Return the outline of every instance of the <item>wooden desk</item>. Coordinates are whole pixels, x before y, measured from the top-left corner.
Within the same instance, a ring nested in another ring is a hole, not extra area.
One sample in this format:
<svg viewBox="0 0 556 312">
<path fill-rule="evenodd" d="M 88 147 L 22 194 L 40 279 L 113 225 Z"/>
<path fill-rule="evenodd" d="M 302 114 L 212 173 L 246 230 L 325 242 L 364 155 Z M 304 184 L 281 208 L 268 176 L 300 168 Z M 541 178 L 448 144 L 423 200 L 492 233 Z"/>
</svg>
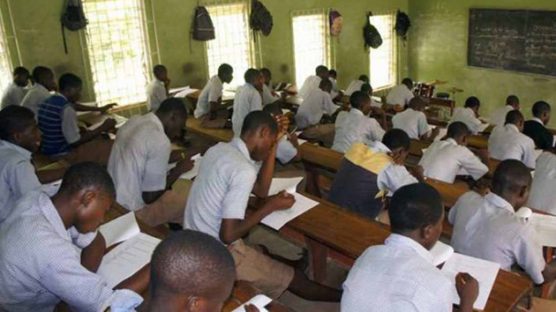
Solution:
<svg viewBox="0 0 556 312">
<path fill-rule="evenodd" d="M 201 126 L 201 121 L 192 117 L 189 117 L 186 122 L 186 129 L 192 133 L 196 134 L 210 140 L 218 142 L 226 142 L 230 141 L 233 137 L 233 133 L 231 129 L 211 129 L 205 128 Z"/>
</svg>

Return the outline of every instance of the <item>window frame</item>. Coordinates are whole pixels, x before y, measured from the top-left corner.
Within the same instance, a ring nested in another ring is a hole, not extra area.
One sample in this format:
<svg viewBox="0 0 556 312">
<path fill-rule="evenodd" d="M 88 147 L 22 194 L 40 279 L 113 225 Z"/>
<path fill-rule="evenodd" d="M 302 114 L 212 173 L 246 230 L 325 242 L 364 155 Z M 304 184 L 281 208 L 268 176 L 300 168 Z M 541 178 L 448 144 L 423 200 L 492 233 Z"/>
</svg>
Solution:
<svg viewBox="0 0 556 312">
<path fill-rule="evenodd" d="M 0 12 L 0 37 L 1 35 L 0 41 L 3 41 L 4 45 L 5 52 L 0 58 L 5 58 L 4 60 L 0 60 L 0 62 L 5 62 L 6 68 L 6 76 L 10 78 L 6 78 L 7 84 L 0 84 L 1 92 L 3 93 L 10 84 L 12 82 L 12 78 L 14 66 L 10 49 L 9 38 L 6 28 L 6 24 L 4 22 L 4 16 L 3 12 Z"/>
<path fill-rule="evenodd" d="M 389 66 L 391 72 L 392 78 L 390 83 L 386 85 L 380 86 L 376 86 L 372 84 L 373 70 L 373 65 L 372 54 L 373 48 L 369 48 L 368 54 L 369 66 L 369 76 L 371 85 L 375 91 L 379 91 L 388 89 L 394 87 L 398 83 L 399 75 L 398 71 L 400 66 L 398 41 L 397 36 L 394 29 L 395 24 L 396 12 L 380 12 L 377 14 L 373 14 L 369 19 L 372 25 L 376 27 L 371 21 L 372 17 L 378 17 L 389 16 L 391 21 L 390 35 L 391 49 L 390 57 L 392 62 Z M 380 36 L 383 36 L 382 32 Z"/>
</svg>

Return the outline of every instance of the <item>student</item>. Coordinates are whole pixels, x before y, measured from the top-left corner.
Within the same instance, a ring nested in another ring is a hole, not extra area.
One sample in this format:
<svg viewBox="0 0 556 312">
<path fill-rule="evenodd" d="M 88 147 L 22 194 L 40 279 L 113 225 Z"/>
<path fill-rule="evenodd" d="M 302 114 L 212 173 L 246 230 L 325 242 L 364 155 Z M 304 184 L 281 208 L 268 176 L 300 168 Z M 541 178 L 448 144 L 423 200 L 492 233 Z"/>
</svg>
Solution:
<svg viewBox="0 0 556 312">
<path fill-rule="evenodd" d="M 98 164 L 90 163 L 80 163 L 69 168 L 64 177 L 59 191 L 52 196 L 41 191 L 31 192 L 19 201 L 13 212 L 0 228 L 0 306 L 0 310 L 13 311 L 53 311 L 56 305 L 62 301 L 68 304 L 72 311 L 102 311 L 109 306 L 118 302 L 141 301 L 141 297 L 137 294 L 146 288 L 149 280 L 147 267 L 141 270 L 112 289 L 107 286 L 107 281 L 96 273 L 106 249 L 105 241 L 98 228 L 114 201 L 115 193 L 114 186 L 106 170 Z"/>
<path fill-rule="evenodd" d="M 332 83 L 332 91 L 330 92 L 334 92 L 337 94 L 341 93 L 340 92 L 340 89 L 338 88 L 337 81 L 337 71 L 334 69 L 330 69 L 329 72 L 329 79 Z"/>
<path fill-rule="evenodd" d="M 489 119 L 490 124 L 495 126 L 504 125 L 505 123 L 507 113 L 513 110 L 520 110 L 520 102 L 518 97 L 514 95 L 511 95 L 507 97 L 505 106 L 497 109 L 492 113 Z"/>
<path fill-rule="evenodd" d="M 9 84 L 2 97 L 0 108 L 4 108 L 8 106 L 13 105 L 20 106 L 25 95 L 27 90 L 24 88 L 28 85 L 30 76 L 29 71 L 24 67 L 15 67 L 13 74 L 13 81 Z"/>
<path fill-rule="evenodd" d="M 555 144 L 554 140 L 554 136 L 546 127 L 550 120 L 551 114 L 551 106 L 547 102 L 541 101 L 537 101 L 533 106 L 532 111 L 533 115 L 533 119 L 525 122 L 524 126 L 523 133 L 533 139 L 537 148 L 539 149 L 548 150 L 553 148 Z"/>
<path fill-rule="evenodd" d="M 527 206 L 536 209 L 555 215 L 556 215 L 556 154 L 548 152 L 543 152 L 538 158 L 536 164 L 536 168 L 530 194 L 529 201 Z"/>
<path fill-rule="evenodd" d="M 262 68 L 260 71 L 263 77 L 262 94 L 262 100 L 263 106 L 274 103 L 280 100 L 281 96 L 276 93 L 273 89 L 271 85 L 272 76 L 271 71 L 267 68 Z"/>
<path fill-rule="evenodd" d="M 481 154 L 482 159 L 478 157 L 466 147 L 468 137 L 471 133 L 465 124 L 461 122 L 455 122 L 449 125 L 446 138 L 440 141 L 433 142 L 424 153 L 419 163 L 423 168 L 425 176 L 434 179 L 449 183 L 454 183 L 456 176 L 462 174 L 469 175 L 476 181 L 483 177 L 489 170 L 487 165 L 488 161 L 488 155 Z"/>
<path fill-rule="evenodd" d="M 418 96 L 413 98 L 409 101 L 408 107 L 405 111 L 397 113 L 392 119 L 393 128 L 404 130 L 412 140 L 433 140 L 439 133 L 439 128 L 437 127 L 431 130 L 430 126 L 428 125 L 427 118 L 424 112 L 423 112 L 426 107 L 427 103 L 422 97 Z"/>
<path fill-rule="evenodd" d="M 106 164 L 112 144 L 110 140 L 104 139 L 99 135 L 115 128 L 115 119 L 108 119 L 100 126 L 94 130 L 80 129 L 77 124 L 77 116 L 76 111 L 73 106 L 80 100 L 82 89 L 82 80 L 75 75 L 69 73 L 61 76 L 59 81 L 60 93 L 49 97 L 39 106 L 38 121 L 42 136 L 41 153 L 55 158 L 62 157 L 66 158 L 70 163 L 74 163 L 87 160 L 97 161 L 101 164 Z"/>
<path fill-rule="evenodd" d="M 194 113 L 194 117 L 201 120 L 201 125 L 206 128 L 225 128 L 227 121 L 227 117 L 219 117 L 218 113 L 221 109 L 221 104 L 223 92 L 223 83 L 230 83 L 233 78 L 233 68 L 229 65 L 224 63 L 219 66 L 217 75 L 212 77 L 207 83 L 203 89 L 198 99 Z"/>
<path fill-rule="evenodd" d="M 309 300 L 330 301 L 339 301 L 341 295 L 338 290 L 319 285 L 307 279 L 304 273 L 269 257 L 257 249 L 244 242 L 242 238 L 265 217 L 275 211 L 287 209 L 293 205 L 295 200 L 293 196 L 284 192 L 268 198 L 260 208 L 250 214 L 246 215 L 247 204 L 251 193 L 260 198 L 266 198 L 274 170 L 277 141 L 285 131 L 285 125 L 278 126 L 275 120 L 266 112 L 256 111 L 248 114 L 243 125 L 241 136 L 234 138 L 230 143 L 220 143 L 208 150 L 203 159 L 199 173 L 191 190 L 186 209 L 184 223 L 186 228 L 209 234 L 227 245 L 235 261 L 237 275 L 237 279 L 250 282 L 264 293 L 273 298 L 279 297 L 287 288 L 294 293 Z"/>
<path fill-rule="evenodd" d="M 383 208 L 383 197 L 389 196 L 402 186 L 418 182 L 418 180 L 408 172 L 404 165 L 405 160 L 408 154 L 410 143 L 410 139 L 404 131 L 399 129 L 392 129 L 385 134 L 382 140 L 373 142 L 368 146 L 362 143 L 354 143 L 344 156 L 343 160 L 330 189 L 329 200 L 338 205 L 349 209 L 372 219 L 376 218 Z M 422 176 L 418 175 L 421 181 Z"/>
<path fill-rule="evenodd" d="M 399 105 L 403 109 L 407 105 L 408 105 L 410 100 L 415 96 L 412 91 L 413 87 L 413 81 L 409 78 L 404 78 L 401 84 L 394 87 L 390 91 L 386 97 L 386 104 L 396 106 L 394 105 Z"/>
<path fill-rule="evenodd" d="M 452 117 L 450 123 L 458 121 L 465 123 L 471 132 L 472 134 L 476 135 L 483 130 L 484 126 L 479 118 L 480 100 L 476 97 L 472 96 L 467 99 L 463 108 L 459 107 L 455 109 Z"/>
<path fill-rule="evenodd" d="M 382 108 L 382 103 L 374 101 L 373 96 L 373 89 L 371 85 L 367 83 L 364 83 L 361 87 L 360 91 L 366 94 L 370 97 L 371 101 L 371 106 L 374 108 Z M 374 109 L 373 109 L 373 110 L 377 111 Z"/>
<path fill-rule="evenodd" d="M 167 69 L 164 65 L 154 65 L 153 71 L 154 79 L 148 84 L 147 89 L 147 106 L 150 111 L 156 111 L 162 102 L 169 97 L 169 88 L 171 80 L 169 79 Z"/>
<path fill-rule="evenodd" d="M 429 250 L 437 243 L 442 232 L 444 216 L 444 209 L 440 195 L 435 189 L 426 184 L 420 183 L 402 187 L 393 195 L 388 212 L 390 218 L 392 234 L 386 239 L 384 245 L 370 246 L 356 261 L 343 285 L 344 291 L 341 302 L 341 310 L 353 312 L 374 311 L 390 312 L 399 311 L 453 311 L 452 294 L 454 282 L 449 280 L 440 270 L 433 265 L 433 257 Z M 478 281 L 467 273 L 459 273 L 455 279 L 455 286 L 460 299 L 459 311 L 473 311 L 473 305 L 478 296 L 479 290 Z"/>
<path fill-rule="evenodd" d="M 369 144 L 374 141 L 381 141 L 385 132 L 376 119 L 368 117 L 371 110 L 371 100 L 368 95 L 360 91 L 355 91 L 350 97 L 351 109 L 349 112 L 343 111 L 339 113 L 335 123 L 335 134 L 334 143 L 331 149 L 344 153 L 351 147 L 353 143 L 362 143 Z"/>
<path fill-rule="evenodd" d="M 278 143 L 276 154 L 276 158 L 278 159 L 281 164 L 288 164 L 288 163 L 301 160 L 301 155 L 299 151 L 298 152 L 299 144 L 298 139 L 296 134 L 287 132 Z M 283 114 L 279 104 L 275 103 L 264 106 L 263 111 L 264 111 L 270 114 L 274 117 L 283 118 Z"/>
<path fill-rule="evenodd" d="M 310 76 L 307 78 L 298 92 L 299 96 L 305 100 L 310 94 L 314 90 L 318 89 L 322 80 L 324 79 L 328 80 L 329 75 L 329 71 L 327 67 L 323 65 L 318 65 L 315 70 L 315 75 Z"/>
<path fill-rule="evenodd" d="M 162 102 L 157 111 L 148 113 L 142 116 L 137 116 L 131 119 L 119 129 L 108 163 L 108 171 L 112 177 L 116 186 L 118 203 L 128 209 L 135 212 L 138 218 L 151 226 L 155 226 L 169 222 L 180 223 L 183 218 L 183 207 L 188 194 L 179 194 L 172 190 L 167 190 L 182 174 L 190 170 L 192 166 L 190 159 L 182 159 L 167 174 L 171 151 L 171 141 L 180 137 L 182 129 L 187 117 L 186 108 L 180 99 L 170 98 Z"/>
<path fill-rule="evenodd" d="M 369 84 L 369 77 L 366 75 L 360 75 L 358 79 L 351 82 L 350 83 L 347 88 L 345 92 L 345 95 L 350 96 L 355 92 L 357 91 L 361 91 L 362 86 L 365 84 Z"/>
<path fill-rule="evenodd" d="M 534 141 L 529 137 L 522 133 L 524 122 L 524 118 L 520 111 L 514 110 L 507 113 L 505 125 L 495 127 L 490 136 L 488 142 L 488 150 L 490 158 L 497 160 L 515 159 L 523 162 L 529 168 L 534 169 L 536 160 L 535 147 Z"/>
<path fill-rule="evenodd" d="M 475 257 L 499 263 L 503 270 L 510 271 L 512 266 L 517 264 L 525 271 L 536 284 L 553 281 L 556 276 L 556 262 L 546 265 L 543 255 L 542 246 L 536 241 L 535 230 L 531 224 L 522 221 L 515 215 L 515 211 L 520 208 L 527 202 L 532 178 L 528 168 L 518 160 L 505 160 L 499 164 L 493 176 L 491 192 L 484 196 L 471 191 L 461 196 L 450 211 L 448 218 L 449 222 L 454 225 L 451 243 L 456 252 Z"/>
<path fill-rule="evenodd" d="M 263 77 L 260 71 L 256 69 L 250 68 L 245 72 L 244 76 L 245 84 L 239 88 L 235 96 L 233 105 L 232 124 L 234 136 L 239 137 L 241 133 L 243 122 L 245 118 L 250 112 L 262 110 L 263 107 L 262 102 L 262 96 L 261 94 L 263 86 Z"/>
<path fill-rule="evenodd" d="M 38 66 L 33 69 L 32 76 L 33 85 L 28 91 L 25 96 L 21 101 L 21 105 L 28 108 L 38 117 L 39 105 L 51 96 L 50 92 L 57 90 L 57 85 L 55 79 L 54 74 L 51 69 L 43 66 Z"/>
</svg>

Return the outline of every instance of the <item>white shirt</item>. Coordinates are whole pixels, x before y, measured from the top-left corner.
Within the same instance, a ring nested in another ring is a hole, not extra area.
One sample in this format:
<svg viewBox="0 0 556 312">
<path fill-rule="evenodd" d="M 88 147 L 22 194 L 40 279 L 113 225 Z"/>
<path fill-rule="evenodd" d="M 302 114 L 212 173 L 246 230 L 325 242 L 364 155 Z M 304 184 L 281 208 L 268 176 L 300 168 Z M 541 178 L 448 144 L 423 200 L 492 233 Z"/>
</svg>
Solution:
<svg viewBox="0 0 556 312">
<path fill-rule="evenodd" d="M 330 94 L 318 88 L 311 91 L 308 96 L 304 100 L 300 106 L 295 117 L 296 123 L 299 129 L 304 129 L 318 124 L 324 114 L 332 115 L 339 107 L 333 102 Z"/>
<path fill-rule="evenodd" d="M 314 75 L 307 77 L 306 79 L 302 86 L 299 90 L 298 95 L 305 100 L 313 90 L 318 89 L 319 89 L 320 83 L 322 79 L 318 76 Z"/>
<path fill-rule="evenodd" d="M 535 283 L 540 284 L 544 281 L 542 273 L 545 267 L 545 261 L 543 255 L 542 247 L 535 237 L 535 229 L 528 223 L 524 223 L 515 215 L 513 207 L 504 199 L 493 193 L 482 196 L 472 191 L 461 196 L 449 212 L 448 219 L 450 223 L 454 225 L 451 243 L 456 252 L 475 257 L 499 263 L 502 269 L 510 272 L 512 265 L 517 264 L 525 270 Z"/>
<path fill-rule="evenodd" d="M 515 109 L 510 105 L 505 105 L 505 106 L 497 108 L 497 109 L 493 111 L 489 119 L 489 124 L 496 126 L 504 125 L 505 123 L 507 113 Z"/>
<path fill-rule="evenodd" d="M 341 301 L 341 311 L 352 312 L 366 312 L 370 311 L 391 312 L 452 312 L 452 302 L 453 282 L 433 265 L 433 257 L 429 251 L 412 239 L 398 234 L 391 234 L 386 240 L 384 245 L 373 246 L 368 248 L 356 261 L 343 285 L 343 293 Z"/>
<path fill-rule="evenodd" d="M 18 86 L 18 85 L 13 82 L 11 82 L 8 86 L 4 93 L 2 97 L 0 108 L 1 109 L 11 105 L 17 105 L 17 106 L 21 105 L 21 101 L 22 101 L 26 93 L 26 89 L 23 87 Z"/>
<path fill-rule="evenodd" d="M 426 115 L 423 112 L 414 110 L 412 108 L 408 108 L 404 111 L 396 114 L 392 119 L 393 128 L 404 130 L 408 135 L 412 139 L 419 140 L 423 135 L 427 134 L 431 130 L 428 124 Z"/>
<path fill-rule="evenodd" d="M 463 171 L 467 174 L 471 175 L 475 180 L 479 179 L 489 171 L 488 167 L 474 154 L 466 147 L 458 144 L 452 137 L 447 139 L 433 142 L 424 153 L 418 165 L 423 167 L 425 176 L 448 183 L 453 183 L 457 175 Z"/>
<path fill-rule="evenodd" d="M 209 80 L 203 89 L 199 97 L 194 114 L 195 118 L 199 118 L 209 113 L 210 111 L 210 103 L 213 102 L 220 103 L 223 92 L 223 84 L 219 77 L 216 75 Z"/>
<path fill-rule="evenodd" d="M 262 110 L 262 95 L 252 84 L 246 83 L 245 85 L 241 86 L 238 90 L 235 95 L 233 106 L 233 110 L 232 121 L 233 131 L 235 136 L 240 136 L 242 128 L 244 119 L 250 112 Z"/>
<path fill-rule="evenodd" d="M 21 105 L 28 108 L 34 112 L 37 119 L 38 113 L 39 105 L 44 102 L 47 98 L 51 96 L 51 93 L 42 85 L 38 83 L 34 83 L 32 87 L 28 91 L 25 96 L 21 101 Z"/>
<path fill-rule="evenodd" d="M 78 121 L 77 114 L 75 110 L 72 105 L 68 105 L 63 109 L 62 126 L 62 131 L 65 138 L 68 143 L 72 144 L 80 140 L 81 138 L 80 130 L 78 125 Z M 62 96 L 61 94 L 58 95 Z"/>
<path fill-rule="evenodd" d="M 543 152 L 538 158 L 536 164 L 536 168 L 534 177 L 529 198 L 528 206 L 532 208 L 544 211 L 552 214 L 556 214 L 556 155 L 549 152 Z"/>
<path fill-rule="evenodd" d="M 411 184 L 418 183 L 418 180 L 412 175 L 408 172 L 406 167 L 402 165 L 394 164 L 390 164 L 379 173 L 377 177 L 377 183 L 379 190 L 387 192 L 387 196 L 392 196 L 395 191 L 404 186 Z M 380 141 L 374 141 L 369 144 L 370 148 L 378 152 L 387 153 L 392 152 L 389 148 Z"/>
<path fill-rule="evenodd" d="M 168 98 L 167 91 L 163 81 L 157 80 L 159 79 L 154 79 L 148 84 L 147 89 L 147 105 L 150 111 L 156 112 L 160 105 L 164 100 Z"/>
<path fill-rule="evenodd" d="M 474 134 L 478 134 L 482 129 L 482 123 L 476 116 L 474 111 L 471 108 L 459 107 L 454 110 L 454 113 L 450 122 L 450 123 L 457 122 L 462 122 L 467 125 L 470 131 Z"/>
<path fill-rule="evenodd" d="M 508 124 L 495 127 L 490 136 L 488 142 L 489 157 L 502 161 L 508 159 L 514 159 L 523 162 L 528 167 L 534 169 L 536 160 L 535 147 L 535 143 L 531 138 L 520 132 L 518 128 L 513 124 Z"/>
<path fill-rule="evenodd" d="M 358 109 L 353 108 L 348 112 L 343 111 L 339 113 L 335 123 L 335 135 L 334 142 L 332 149 L 342 153 L 344 153 L 350 148 L 353 143 L 360 142 L 368 144 L 373 141 L 381 141 L 385 133 L 385 132 L 380 125 L 375 119 L 364 115 L 363 112 Z"/>
<path fill-rule="evenodd" d="M 386 98 L 386 103 L 390 105 L 400 105 L 404 107 L 408 105 L 410 100 L 413 99 L 414 95 L 411 91 L 406 85 L 402 84 L 398 85 L 391 89 Z"/>
<path fill-rule="evenodd" d="M 361 88 L 365 82 L 360 80 L 353 80 L 348 86 L 345 92 L 346 97 L 347 96 L 351 96 L 354 92 L 359 91 L 361 91 Z"/>
<path fill-rule="evenodd" d="M 276 158 L 281 162 L 279 163 L 285 164 L 289 163 L 298 153 L 298 151 L 296 147 L 288 140 L 286 136 L 284 136 L 278 144 L 276 154 Z"/>
<path fill-rule="evenodd" d="M 271 104 L 275 102 L 280 99 L 280 97 L 276 95 L 273 95 L 272 92 L 273 91 L 270 87 L 265 84 L 263 84 L 262 100 L 263 106 L 266 105 Z"/>
<path fill-rule="evenodd" d="M 142 209 L 145 205 L 142 198 L 142 192 L 152 192 L 165 190 L 168 164 L 171 151 L 171 143 L 164 131 L 163 125 L 158 117 L 152 112 L 142 116 L 136 116 L 130 119 L 119 130 L 110 155 L 107 168 L 115 184 L 117 197 L 117 202 L 132 211 Z"/>
</svg>

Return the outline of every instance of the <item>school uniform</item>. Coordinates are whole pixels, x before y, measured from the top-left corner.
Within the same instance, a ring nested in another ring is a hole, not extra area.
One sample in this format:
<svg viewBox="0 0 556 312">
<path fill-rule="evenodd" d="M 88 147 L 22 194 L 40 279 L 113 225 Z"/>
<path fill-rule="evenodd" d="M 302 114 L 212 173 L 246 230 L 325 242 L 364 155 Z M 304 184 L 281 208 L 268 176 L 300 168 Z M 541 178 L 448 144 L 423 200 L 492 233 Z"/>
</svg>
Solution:
<svg viewBox="0 0 556 312">
<path fill-rule="evenodd" d="M 486 174 L 489 170 L 487 166 L 474 154 L 466 147 L 458 144 L 452 137 L 447 139 L 433 142 L 424 153 L 419 163 L 424 170 L 424 176 L 448 183 L 454 183 L 456 177 L 461 171 L 473 177 L 473 179 L 478 180 Z"/>
<path fill-rule="evenodd" d="M 35 173 L 35 169 L 31 162 L 31 152 L 17 145 L 7 141 L 0 140 L 0 159 L 3 159 L 0 163 L 0 225 L 6 219 L 15 206 L 16 201 L 32 190 L 40 189 L 41 185 Z"/>
<path fill-rule="evenodd" d="M 361 91 L 361 88 L 365 82 L 360 80 L 353 80 L 348 86 L 345 93 L 346 96 L 351 96 L 354 92 L 359 91 Z"/>
<path fill-rule="evenodd" d="M 453 282 L 437 268 L 433 265 L 433 257 L 430 252 L 417 242 L 408 237 L 397 234 L 391 234 L 385 241 L 384 245 L 373 246 L 368 248 L 356 261 L 343 285 L 343 293 L 341 301 L 341 310 L 353 312 L 379 311 L 384 312 L 415 311 L 446 312 L 453 310 L 452 300 Z"/>
<path fill-rule="evenodd" d="M 252 160 L 246 145 L 242 139 L 237 137 L 228 143 L 220 143 L 208 150 L 204 156 L 198 175 L 192 187 L 187 203 L 184 221 L 185 228 L 202 232 L 210 235 L 219 240 L 221 224 L 223 219 L 244 219 L 249 197 L 256 182 L 261 163 Z M 239 239 L 228 246 L 236 265 L 237 279 L 252 282 L 254 286 L 273 298 L 277 298 L 287 289 L 293 278 L 294 272 L 293 268 L 272 259 Z"/>
<path fill-rule="evenodd" d="M 22 100 L 21 105 L 32 110 L 35 114 L 35 116 L 38 120 L 39 105 L 46 101 L 52 94 L 42 85 L 38 83 L 34 83 L 32 87 L 31 86 Z"/>
<path fill-rule="evenodd" d="M 470 130 L 472 134 L 478 134 L 482 129 L 482 123 L 476 116 L 474 111 L 471 108 L 459 107 L 455 109 L 450 123 L 457 122 L 462 122 L 467 125 L 468 129 Z"/>
<path fill-rule="evenodd" d="M 157 80 L 159 79 L 154 79 L 148 84 L 147 89 L 147 106 L 150 111 L 156 112 L 162 102 L 168 98 L 168 95 L 166 87 L 163 81 Z"/>
<path fill-rule="evenodd" d="M 24 97 L 26 93 L 26 91 L 25 87 L 21 87 L 16 84 L 13 82 L 11 82 L 6 89 L 2 97 L 0 108 L 2 109 L 8 106 L 13 105 L 19 106 Z"/>
<path fill-rule="evenodd" d="M 536 164 L 536 169 L 533 181 L 529 198 L 528 207 L 544 211 L 552 214 L 556 214 L 556 154 L 545 152 L 538 157 Z"/>
<path fill-rule="evenodd" d="M 276 159 L 278 159 L 282 164 L 286 164 L 290 162 L 296 155 L 297 157 L 298 152 L 297 148 L 290 142 L 286 136 L 283 136 L 281 140 L 278 143 L 277 149 L 276 152 Z"/>
<path fill-rule="evenodd" d="M 377 217 L 382 208 L 382 197 L 385 195 L 389 196 L 401 187 L 409 184 L 418 183 L 417 179 L 410 174 L 404 166 L 395 164 L 392 159 L 387 153 L 392 152 L 382 143 L 376 140 L 368 146 L 362 143 L 354 143 L 351 147 L 345 154 L 340 167 L 332 184 L 329 196 L 330 201 L 342 207 L 346 208 L 373 219 Z"/>
<path fill-rule="evenodd" d="M 273 90 L 268 85 L 264 84 L 263 85 L 262 100 L 263 106 L 274 103 L 280 99 L 280 96 L 276 95 L 273 94 Z"/>
<path fill-rule="evenodd" d="M 72 311 L 102 311 L 116 301 L 142 300 L 139 295 L 129 290 L 114 290 L 108 286 L 104 278 L 90 271 L 81 265 L 81 249 L 87 247 L 95 239 L 97 232 L 80 234 L 75 227 L 66 228 L 56 208 L 47 193 L 38 191 L 29 193 L 19 202 L 14 211 L 0 228 L 0 299 L 0 310 L 15 311 L 52 311 L 60 301 L 66 302 Z"/>
<path fill-rule="evenodd" d="M 515 109 L 510 105 L 506 105 L 504 106 L 499 108 L 493 111 L 489 119 L 489 124 L 496 126 L 504 125 L 505 123 L 507 113 Z"/>
<path fill-rule="evenodd" d="M 524 129 L 523 133 L 531 138 L 535 142 L 536 148 L 545 150 L 550 149 L 554 147 L 556 142 L 554 142 L 554 135 L 547 129 L 542 121 L 538 118 L 532 118 L 534 119 L 524 122 Z"/>
<path fill-rule="evenodd" d="M 313 90 L 318 89 L 319 89 L 320 83 L 322 79 L 321 77 L 314 75 L 310 75 L 312 76 L 307 77 L 302 86 L 299 90 L 298 95 L 305 100 Z"/>
<path fill-rule="evenodd" d="M 398 129 L 404 130 L 408 135 L 412 139 L 419 140 L 423 135 L 427 134 L 431 130 L 428 124 L 426 115 L 423 112 L 414 110 L 412 108 L 408 108 L 404 111 L 396 114 L 392 119 L 393 128 Z"/>
<path fill-rule="evenodd" d="M 451 243 L 456 252 L 475 257 L 499 263 L 503 270 L 510 271 L 513 265 L 517 264 L 524 269 L 536 284 L 541 284 L 544 280 L 542 273 L 545 267 L 545 261 L 543 256 L 542 247 L 535 238 L 535 231 L 531 224 L 522 222 L 515 214 L 514 209 L 508 202 L 501 197 L 493 193 L 482 196 L 472 191 L 461 196 L 449 213 L 448 220 L 453 226 L 453 231 Z"/>
<path fill-rule="evenodd" d="M 335 123 L 335 133 L 334 142 L 332 149 L 342 153 L 344 153 L 356 142 L 368 144 L 374 141 L 381 141 L 385 133 L 385 132 L 380 125 L 375 119 L 364 115 L 362 111 L 358 109 L 353 108 L 348 112 L 343 111 L 339 113 Z"/>
<path fill-rule="evenodd" d="M 42 134 L 41 152 L 46 155 L 52 156 L 63 155 L 69 153 L 71 144 L 75 143 L 81 139 L 80 131 L 77 122 L 77 115 L 75 110 L 66 97 L 61 94 L 57 94 L 49 97 L 39 106 L 38 117 L 38 124 Z"/>
<path fill-rule="evenodd" d="M 340 106 L 335 105 L 331 98 L 330 93 L 326 92 L 319 88 L 318 88 L 311 91 L 300 106 L 295 117 L 296 123 L 299 129 L 304 129 L 319 124 L 324 114 L 333 115 Z"/>
<path fill-rule="evenodd" d="M 337 81 L 336 79 L 329 77 L 330 82 L 331 80 L 332 86 L 332 91 L 330 91 L 336 93 L 334 94 L 339 94 L 340 89 L 338 88 Z"/>
<path fill-rule="evenodd" d="M 235 95 L 233 106 L 232 123 L 233 131 L 235 136 L 240 136 L 242 128 L 245 117 L 251 112 L 255 111 L 259 111 L 263 109 L 262 100 L 262 96 L 260 92 L 250 83 L 246 83 L 245 85 L 241 86 L 238 90 Z"/>
<path fill-rule="evenodd" d="M 513 124 L 508 124 L 495 127 L 490 136 L 488 142 L 488 147 L 489 157 L 501 161 L 508 159 L 513 159 L 521 161 L 529 168 L 534 169 L 536 160 L 535 145 L 533 140 L 519 131 L 519 129 Z"/>
<path fill-rule="evenodd" d="M 211 77 L 201 92 L 194 111 L 194 118 L 201 120 L 201 125 L 206 128 L 222 128 L 225 126 L 227 119 L 222 117 L 210 120 L 210 102 L 220 103 L 223 93 L 223 83 L 219 77 L 216 75 Z"/>
<path fill-rule="evenodd" d="M 386 104 L 393 105 L 400 105 L 404 107 L 408 105 L 411 99 L 413 99 L 414 95 L 411 91 L 406 85 L 402 84 L 396 86 L 392 88 L 386 97 Z"/>
</svg>

